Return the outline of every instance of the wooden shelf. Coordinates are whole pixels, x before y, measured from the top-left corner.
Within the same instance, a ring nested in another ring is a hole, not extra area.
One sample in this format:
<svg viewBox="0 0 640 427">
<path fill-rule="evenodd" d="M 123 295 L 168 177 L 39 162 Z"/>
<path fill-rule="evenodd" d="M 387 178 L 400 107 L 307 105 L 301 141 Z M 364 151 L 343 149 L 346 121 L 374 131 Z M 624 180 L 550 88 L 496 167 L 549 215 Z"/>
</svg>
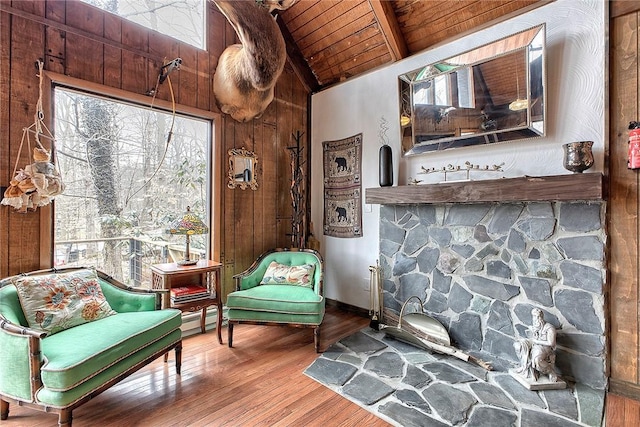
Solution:
<svg viewBox="0 0 640 427">
<path fill-rule="evenodd" d="M 221 296 L 220 270 L 223 264 L 210 260 L 199 260 L 196 264 L 182 266 L 175 263 L 156 264 L 151 266 L 152 280 L 152 288 L 169 290 L 175 287 L 183 286 L 196 285 L 207 289 L 210 294 L 200 299 L 172 304 L 169 294 L 163 296 L 163 308 L 176 308 L 182 311 L 196 311 L 201 310 L 200 323 L 201 333 L 205 333 L 206 313 L 209 306 L 215 305 L 217 309 L 216 330 L 219 344 L 223 344 L 221 332 L 223 306 Z"/>
<path fill-rule="evenodd" d="M 390 205 L 401 204 L 428 204 L 461 203 L 538 201 L 605 200 L 605 194 L 604 179 L 602 173 L 570 174 L 549 176 L 509 178 L 475 181 L 454 182 L 434 184 L 390 187 L 370 188 L 365 189 L 365 203 Z"/>
<path fill-rule="evenodd" d="M 212 305 L 216 305 L 218 301 L 216 298 L 210 297 L 205 297 L 199 299 L 185 302 L 171 303 L 171 307 L 179 309 L 183 311 L 197 311 Z"/>
</svg>

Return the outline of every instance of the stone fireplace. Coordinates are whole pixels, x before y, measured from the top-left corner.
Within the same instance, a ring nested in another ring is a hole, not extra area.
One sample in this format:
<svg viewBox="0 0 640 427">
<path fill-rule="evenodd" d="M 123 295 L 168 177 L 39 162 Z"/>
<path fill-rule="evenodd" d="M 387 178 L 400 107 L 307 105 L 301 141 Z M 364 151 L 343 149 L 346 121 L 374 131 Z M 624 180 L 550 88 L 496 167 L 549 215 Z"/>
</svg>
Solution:
<svg viewBox="0 0 640 427">
<path fill-rule="evenodd" d="M 513 344 L 531 326 L 531 309 L 537 307 L 543 311 L 545 320 L 557 328 L 557 369 L 563 377 L 597 390 L 606 389 L 605 255 L 606 235 L 602 176 L 598 174 L 578 174 L 552 177 L 508 179 L 474 182 L 366 189 L 366 203 L 380 203 L 380 261 L 383 271 L 383 312 L 397 316 L 404 302 L 415 294 L 424 302 L 423 311 L 440 321 L 447 328 L 455 347 L 492 364 L 496 371 L 505 371 L 518 364 Z"/>
</svg>

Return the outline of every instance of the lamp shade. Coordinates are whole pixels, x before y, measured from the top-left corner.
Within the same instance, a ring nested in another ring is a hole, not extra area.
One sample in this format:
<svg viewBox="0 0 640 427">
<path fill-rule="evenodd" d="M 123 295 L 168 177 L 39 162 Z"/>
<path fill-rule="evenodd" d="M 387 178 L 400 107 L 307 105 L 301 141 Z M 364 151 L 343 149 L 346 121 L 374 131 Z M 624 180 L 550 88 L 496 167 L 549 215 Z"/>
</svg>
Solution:
<svg viewBox="0 0 640 427">
<path fill-rule="evenodd" d="M 186 212 L 180 217 L 171 223 L 168 232 L 173 235 L 184 235 L 186 240 L 185 251 L 185 256 L 184 260 L 178 261 L 177 264 L 183 266 L 187 266 L 196 264 L 198 260 L 192 260 L 190 257 L 190 236 L 208 233 L 209 229 L 199 217 L 190 211 L 190 207 L 188 205 Z"/>
<path fill-rule="evenodd" d="M 180 217 L 172 222 L 168 230 L 170 234 L 181 235 L 196 235 L 208 233 L 209 229 L 197 215 L 190 211 L 190 207 L 188 205 L 186 212 Z"/>
<path fill-rule="evenodd" d="M 527 109 L 529 105 L 528 99 L 521 99 L 519 98 L 509 104 L 509 109 L 513 111 L 519 111 Z"/>
</svg>

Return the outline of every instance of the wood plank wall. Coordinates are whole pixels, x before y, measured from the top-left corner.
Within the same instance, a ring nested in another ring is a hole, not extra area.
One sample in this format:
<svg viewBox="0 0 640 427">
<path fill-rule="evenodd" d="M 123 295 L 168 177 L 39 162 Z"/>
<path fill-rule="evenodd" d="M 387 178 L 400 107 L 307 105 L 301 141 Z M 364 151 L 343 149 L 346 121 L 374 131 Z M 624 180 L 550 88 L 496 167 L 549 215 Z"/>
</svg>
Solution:
<svg viewBox="0 0 640 427">
<path fill-rule="evenodd" d="M 640 47 L 639 33 L 640 19 L 640 2 L 617 1 L 611 3 L 610 40 L 610 124 L 608 161 L 610 185 L 608 210 L 609 258 L 610 362 L 610 388 L 612 392 L 640 400 L 640 327 L 640 297 L 638 283 L 640 268 L 638 255 L 640 250 L 638 235 L 639 230 L 638 215 L 640 208 L 639 192 L 640 188 L 639 171 L 627 169 L 628 127 L 630 121 L 640 121 L 640 65 L 637 58 Z"/>
<path fill-rule="evenodd" d="M 184 61 L 181 70 L 171 76 L 177 103 L 185 107 L 219 113 L 212 92 L 212 78 L 219 57 L 226 46 L 237 42 L 235 32 L 213 4 L 207 4 L 207 51 L 198 49 L 75 0 L 15 0 L 0 2 L 0 185 L 6 186 L 12 176 L 23 128 L 32 123 L 38 94 L 38 81 L 34 64 L 38 58 L 45 58 L 45 70 L 83 80 L 89 85 L 96 84 L 141 95 L 153 88 L 163 62 L 179 57 Z M 232 274 L 242 271 L 266 249 L 289 245 L 292 209 L 289 191 L 291 172 L 287 147 L 293 145 L 292 133 L 303 132 L 304 155 L 308 154 L 308 93 L 288 64 L 276 86 L 275 100 L 260 119 L 242 125 L 223 115 L 219 124 L 221 139 L 213 142 L 221 154 L 213 176 L 221 190 L 221 197 L 215 203 L 220 212 L 219 255 L 213 257 L 224 263 L 223 288 L 225 295 L 232 287 Z M 0 277 L 52 266 L 52 207 L 44 207 L 33 213 L 19 214 L 3 205 L 0 209 Z M 227 188 L 228 149 L 242 147 L 255 151 L 259 161 L 257 175 L 259 187 L 256 191 Z M 170 100 L 168 89 L 158 92 L 158 99 Z M 30 154 L 22 152 L 20 165 L 30 163 Z"/>
</svg>

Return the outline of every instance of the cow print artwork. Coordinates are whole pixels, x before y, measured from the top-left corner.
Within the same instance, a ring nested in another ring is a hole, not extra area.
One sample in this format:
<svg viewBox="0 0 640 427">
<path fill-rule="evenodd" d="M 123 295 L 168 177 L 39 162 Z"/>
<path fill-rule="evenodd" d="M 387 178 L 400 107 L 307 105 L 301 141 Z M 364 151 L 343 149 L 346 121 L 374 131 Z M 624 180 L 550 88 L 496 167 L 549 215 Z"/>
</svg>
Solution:
<svg viewBox="0 0 640 427">
<path fill-rule="evenodd" d="M 328 236 L 347 238 L 362 237 L 361 220 L 362 215 L 361 202 L 361 165 L 362 133 L 354 136 L 340 140 L 323 142 L 324 170 L 324 234 Z"/>
</svg>

